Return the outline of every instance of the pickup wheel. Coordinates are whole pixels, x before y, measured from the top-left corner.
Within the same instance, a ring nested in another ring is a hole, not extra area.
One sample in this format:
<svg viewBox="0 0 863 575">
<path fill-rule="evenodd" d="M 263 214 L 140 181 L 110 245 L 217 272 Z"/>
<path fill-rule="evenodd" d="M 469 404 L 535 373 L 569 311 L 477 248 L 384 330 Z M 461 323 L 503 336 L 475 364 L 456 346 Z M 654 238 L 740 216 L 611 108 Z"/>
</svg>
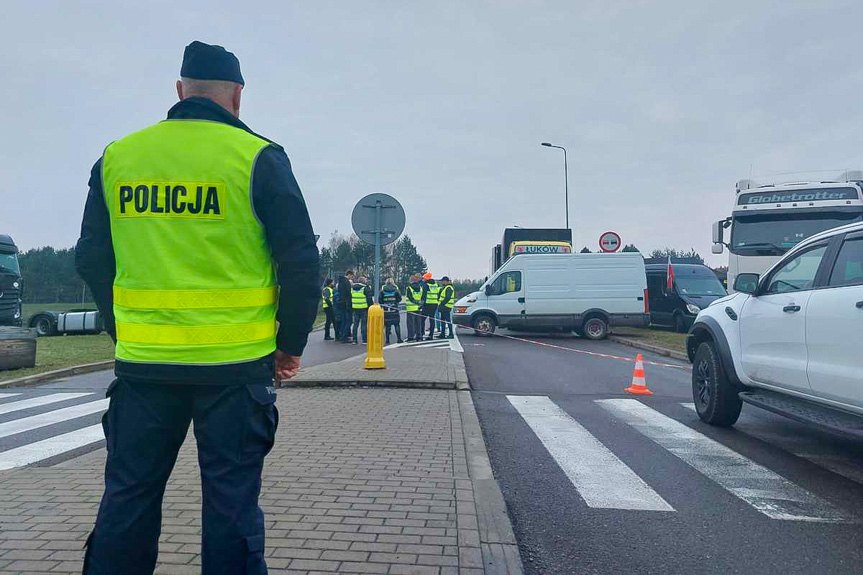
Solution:
<svg viewBox="0 0 863 575">
<path fill-rule="evenodd" d="M 738 396 L 739 389 L 730 382 L 724 373 L 714 344 L 711 340 L 701 343 L 696 352 L 693 362 L 692 379 L 693 397 L 696 410 L 701 420 L 712 425 L 726 427 L 733 425 L 738 419 L 742 406 L 742 402 Z"/>
<path fill-rule="evenodd" d="M 35 328 L 37 336 L 42 337 L 54 335 L 56 332 L 56 326 L 52 316 L 45 314 L 41 314 L 31 319 L 29 323 L 30 327 Z"/>
<path fill-rule="evenodd" d="M 473 318 L 472 322 L 472 326 L 476 335 L 481 336 L 490 336 L 496 331 L 496 323 L 493 317 L 487 314 L 480 314 Z"/>
</svg>

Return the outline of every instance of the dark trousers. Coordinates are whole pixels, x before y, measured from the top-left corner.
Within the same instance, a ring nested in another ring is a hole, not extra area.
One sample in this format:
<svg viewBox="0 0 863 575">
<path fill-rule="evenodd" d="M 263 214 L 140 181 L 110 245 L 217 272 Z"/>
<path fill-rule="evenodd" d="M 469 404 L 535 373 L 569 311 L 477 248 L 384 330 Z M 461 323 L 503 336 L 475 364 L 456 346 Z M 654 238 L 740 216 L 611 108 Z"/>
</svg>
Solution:
<svg viewBox="0 0 863 575">
<path fill-rule="evenodd" d="M 427 304 L 423 306 L 423 315 L 428 318 L 429 324 L 428 337 L 431 338 L 434 336 L 435 326 L 435 316 L 438 308 L 437 304 Z M 424 319 L 423 322 L 423 327 L 417 337 L 422 337 L 422 333 L 424 329 Z"/>
<path fill-rule="evenodd" d="M 105 472 L 105 488 L 94 529 L 88 539 L 83 574 L 152 575 L 157 560 L 164 490 L 192 421 L 197 444 L 202 486 L 202 545 L 201 572 L 207 575 L 246 573 L 258 575 L 268 573 L 264 557 L 264 515 L 258 504 L 264 458 L 272 448 L 278 423 L 275 389 L 268 384 L 219 386 L 142 383 L 115 380 L 108 389 L 109 408 L 102 420 L 108 451 Z"/>
<path fill-rule="evenodd" d="M 439 308 L 441 323 L 441 337 L 445 337 L 447 330 L 447 326 L 449 329 L 449 337 L 454 337 L 454 331 L 452 323 L 452 308 L 444 306 L 440 306 Z"/>
<path fill-rule="evenodd" d="M 386 344 L 390 344 L 390 338 L 391 328 L 394 328 L 395 334 L 398 342 L 402 342 L 401 327 L 400 322 L 395 321 L 391 322 L 385 323 L 386 335 Z"/>
<path fill-rule="evenodd" d="M 414 311 L 406 311 L 405 318 L 406 322 L 407 334 L 407 340 L 409 341 L 413 340 L 416 336 L 417 332 L 417 320 L 421 318 L 417 315 L 419 314 L 419 310 Z"/>
<path fill-rule="evenodd" d="M 335 309 L 337 328 L 337 339 L 346 339 L 350 338 L 352 319 L 352 309 L 344 305 L 337 305 Z"/>
<path fill-rule="evenodd" d="M 353 341 L 358 343 L 358 332 L 362 331 L 362 340 L 365 344 L 367 340 L 367 323 L 368 309 L 357 309 L 353 311 Z"/>
<path fill-rule="evenodd" d="M 335 335 L 337 335 L 338 329 L 335 324 L 334 312 L 332 306 L 323 309 L 326 317 L 324 332 L 325 330 L 325 338 L 330 338 L 330 327 L 333 326 Z"/>
</svg>

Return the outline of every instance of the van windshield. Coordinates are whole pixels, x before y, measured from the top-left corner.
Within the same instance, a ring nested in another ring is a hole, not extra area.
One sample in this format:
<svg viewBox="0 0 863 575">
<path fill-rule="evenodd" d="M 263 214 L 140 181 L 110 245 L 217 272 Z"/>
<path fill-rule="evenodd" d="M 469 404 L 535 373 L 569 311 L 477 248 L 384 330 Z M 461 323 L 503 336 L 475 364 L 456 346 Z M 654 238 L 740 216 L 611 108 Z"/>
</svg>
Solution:
<svg viewBox="0 0 863 575">
<path fill-rule="evenodd" d="M 692 296 L 722 296 L 726 295 L 726 291 L 720 281 L 715 277 L 706 276 L 698 277 L 689 276 L 687 277 L 680 277 L 675 279 L 678 290 L 681 295 Z"/>
<path fill-rule="evenodd" d="M 20 270 L 18 265 L 17 254 L 11 253 L 4 253 L 0 252 L 0 273 L 12 273 L 19 274 Z"/>
</svg>

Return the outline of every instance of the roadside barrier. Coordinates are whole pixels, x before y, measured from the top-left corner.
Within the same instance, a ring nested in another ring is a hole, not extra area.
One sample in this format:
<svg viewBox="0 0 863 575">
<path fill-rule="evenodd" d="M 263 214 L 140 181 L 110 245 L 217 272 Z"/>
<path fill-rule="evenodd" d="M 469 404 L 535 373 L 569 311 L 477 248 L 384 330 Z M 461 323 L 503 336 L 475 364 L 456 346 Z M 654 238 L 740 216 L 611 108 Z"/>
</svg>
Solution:
<svg viewBox="0 0 863 575">
<path fill-rule="evenodd" d="M 368 308 L 367 325 L 367 354 L 364 365 L 364 369 L 385 369 L 386 365 L 383 354 L 384 324 L 384 312 L 382 307 L 378 304 L 374 304 Z"/>
<path fill-rule="evenodd" d="M 623 390 L 629 393 L 639 395 L 653 395 L 653 392 L 649 390 L 646 384 L 642 353 L 637 353 L 631 386 Z"/>
</svg>

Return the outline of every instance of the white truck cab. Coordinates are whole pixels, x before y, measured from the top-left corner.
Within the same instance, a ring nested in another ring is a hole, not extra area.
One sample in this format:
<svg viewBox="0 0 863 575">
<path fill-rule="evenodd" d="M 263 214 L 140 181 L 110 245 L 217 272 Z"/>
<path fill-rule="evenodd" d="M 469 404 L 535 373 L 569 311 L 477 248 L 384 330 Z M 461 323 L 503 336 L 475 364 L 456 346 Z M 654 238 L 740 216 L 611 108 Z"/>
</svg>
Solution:
<svg viewBox="0 0 863 575">
<path fill-rule="evenodd" d="M 739 273 L 735 279 L 735 293 L 715 301 L 698 315 L 689 333 L 687 351 L 693 366 L 692 385 L 696 410 L 704 422 L 725 426 L 735 423 L 745 402 L 837 432 L 863 438 L 863 356 L 860 345 L 863 328 L 863 223 L 854 223 L 820 233 L 800 242 L 764 273 Z"/>
<path fill-rule="evenodd" d="M 497 327 L 528 331 L 555 331 L 574 332 L 593 340 L 604 339 L 614 325 L 646 326 L 649 322 L 644 259 L 639 252 L 598 254 L 516 254 L 505 262 L 486 282 L 480 290 L 462 298 L 454 306 L 453 320 L 456 324 L 473 328 L 479 334 L 493 333 Z"/>
</svg>

